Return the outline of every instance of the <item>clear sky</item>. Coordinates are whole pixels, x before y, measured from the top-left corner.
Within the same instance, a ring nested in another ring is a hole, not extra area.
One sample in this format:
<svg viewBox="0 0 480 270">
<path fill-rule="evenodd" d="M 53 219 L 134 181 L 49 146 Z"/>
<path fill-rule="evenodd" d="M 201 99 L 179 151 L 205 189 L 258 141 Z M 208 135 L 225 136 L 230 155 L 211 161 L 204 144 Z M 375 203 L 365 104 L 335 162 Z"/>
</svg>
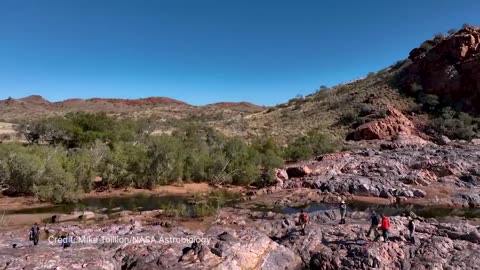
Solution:
<svg viewBox="0 0 480 270">
<path fill-rule="evenodd" d="M 245 0 L 135 0 L 0 0 L 0 99 L 38 94 L 52 101 L 75 97 L 106 97 L 135 98 L 151 96 L 166 96 L 199 105 L 220 101 L 248 101 L 264 105 L 272 105 L 286 101 L 298 94 L 309 94 L 322 85 L 331 86 L 364 76 L 371 71 L 377 71 L 407 56 L 410 50 L 437 33 L 460 27 L 464 23 L 480 25 L 480 0 L 404 0 L 400 1 L 370 0 L 255 1 Z"/>
</svg>

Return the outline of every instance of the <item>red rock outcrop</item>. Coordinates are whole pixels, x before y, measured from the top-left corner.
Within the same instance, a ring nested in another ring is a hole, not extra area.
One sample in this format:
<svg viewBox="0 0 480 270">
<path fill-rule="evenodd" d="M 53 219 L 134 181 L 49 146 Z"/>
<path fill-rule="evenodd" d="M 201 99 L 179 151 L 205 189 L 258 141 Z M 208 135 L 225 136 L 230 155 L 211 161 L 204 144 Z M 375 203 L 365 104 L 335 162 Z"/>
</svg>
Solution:
<svg viewBox="0 0 480 270">
<path fill-rule="evenodd" d="M 357 141 L 362 140 L 368 140 L 383 139 L 400 134 L 400 133 L 409 135 L 417 133 L 414 125 L 408 118 L 395 108 L 391 107 L 387 109 L 387 117 L 377 120 L 369 122 L 360 126 L 347 136 L 347 140 L 353 140 Z"/>
<path fill-rule="evenodd" d="M 472 112 L 480 112 L 480 27 L 467 27 L 450 36 L 424 43 L 422 47 L 412 50 L 409 57 L 412 62 L 401 76 L 401 82 L 403 89 L 416 95 L 415 91 L 421 91 L 426 94 L 434 94 L 465 111 Z"/>
</svg>

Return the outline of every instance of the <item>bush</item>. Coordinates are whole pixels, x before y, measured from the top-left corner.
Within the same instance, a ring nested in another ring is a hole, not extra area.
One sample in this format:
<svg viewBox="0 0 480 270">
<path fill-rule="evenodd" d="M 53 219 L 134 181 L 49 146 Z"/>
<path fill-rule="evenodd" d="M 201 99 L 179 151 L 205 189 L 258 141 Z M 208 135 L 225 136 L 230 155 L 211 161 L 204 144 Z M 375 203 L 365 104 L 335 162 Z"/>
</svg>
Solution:
<svg viewBox="0 0 480 270">
<path fill-rule="evenodd" d="M 72 144 L 68 143 L 59 146 L 30 144 L 26 146 L 15 144 L 0 144 L 0 181 L 14 194 L 34 195 L 40 199 L 57 203 L 75 200 L 77 192 L 88 192 L 92 190 L 93 181 L 97 175 L 102 178 L 102 187 L 111 188 L 132 187 L 141 188 L 151 188 L 157 185 L 188 181 L 207 181 L 211 183 L 231 183 L 235 184 L 265 186 L 274 182 L 274 169 L 283 166 L 282 149 L 272 139 L 266 138 L 256 139 L 250 145 L 238 138 L 228 138 L 210 128 L 194 124 L 183 125 L 171 135 L 152 136 L 144 138 L 140 141 L 129 136 L 109 135 L 100 135 L 105 123 L 113 124 L 105 119 L 92 124 L 90 120 L 92 116 L 74 116 L 79 118 L 73 122 L 75 127 L 82 126 L 79 134 L 87 130 L 88 139 L 81 139 L 76 147 L 72 148 Z M 104 138 L 117 138 L 112 142 Z M 131 126 L 125 130 L 134 130 Z M 62 120 L 57 123 L 68 123 Z"/>
<path fill-rule="evenodd" d="M 63 149 L 54 148 L 43 146 L 25 147 L 14 144 L 0 144 L 0 169 L 3 171 L 0 173 L 3 177 L 8 176 L 4 179 L 4 183 L 8 188 L 8 193 L 18 195 L 32 195 L 37 197 L 43 201 L 50 201 L 56 203 L 66 202 L 75 200 L 78 189 L 78 185 L 72 173 L 68 171 L 67 152 Z"/>
<path fill-rule="evenodd" d="M 420 48 L 424 50 L 424 51 L 428 51 L 434 47 L 433 43 L 430 41 L 427 41 L 423 42 L 420 46 Z"/>
<path fill-rule="evenodd" d="M 288 145 L 283 154 L 286 159 L 291 161 L 295 161 L 307 159 L 319 155 L 336 151 L 338 148 L 338 142 L 326 133 L 322 132 L 311 132 L 305 136 L 301 137 L 297 139 L 292 143 Z"/>
<path fill-rule="evenodd" d="M 21 195 L 33 195 L 33 190 L 32 188 L 34 184 L 40 177 L 45 163 L 42 157 L 28 152 L 26 148 L 13 144 L 0 144 L 1 150 L 1 154 L 0 159 L 2 159 L 2 170 L 5 170 L 1 173 L 5 178 L 4 183 L 8 188 L 9 193 Z"/>
<path fill-rule="evenodd" d="M 138 128 L 141 126 L 130 120 L 117 120 L 102 113 L 97 114 L 80 112 L 72 112 L 63 117 L 55 117 L 44 119 L 24 122 L 17 126 L 17 130 L 31 143 L 37 143 L 46 142 L 50 144 L 57 145 L 61 144 L 71 148 L 91 145 L 98 140 L 105 142 L 112 143 L 119 141 L 133 141 L 137 134 L 144 132 Z"/>
<path fill-rule="evenodd" d="M 461 112 L 457 112 L 449 108 L 445 108 L 440 115 L 434 118 L 431 125 L 434 130 L 451 138 L 456 139 L 463 139 L 468 140 L 474 137 L 478 134 L 479 130 L 479 126 L 478 125 L 479 119 L 475 119 L 475 118 L 466 113 Z"/>
<path fill-rule="evenodd" d="M 33 186 L 33 194 L 42 201 L 49 201 L 55 203 L 73 202 L 77 200 L 78 191 L 76 182 L 74 177 L 71 173 L 66 171 L 64 167 L 64 159 L 58 156 L 50 158 L 46 164 L 43 172 Z"/>
<path fill-rule="evenodd" d="M 360 119 L 359 114 L 355 111 L 352 108 L 351 110 L 347 110 L 343 111 L 338 122 L 341 125 L 347 125 L 347 126 L 355 123 L 359 121 Z"/>
<path fill-rule="evenodd" d="M 420 93 L 417 98 L 417 99 L 422 105 L 425 110 L 433 112 L 437 110 L 437 108 L 440 104 L 439 96 L 431 94 L 426 94 Z"/>
<path fill-rule="evenodd" d="M 449 30 L 448 29 L 448 34 L 451 35 L 455 34 L 458 30 L 453 28 Z"/>
<path fill-rule="evenodd" d="M 443 39 L 444 37 L 445 36 L 441 33 L 436 33 L 438 34 L 435 34 L 434 38 L 437 39 Z"/>
<path fill-rule="evenodd" d="M 274 177 L 274 169 L 278 168 L 283 166 L 283 160 L 281 157 L 282 151 L 279 145 L 274 142 L 272 138 L 262 138 L 254 141 L 251 146 L 253 151 L 258 152 L 253 155 L 258 155 L 258 158 L 253 159 L 257 162 L 257 165 L 260 170 L 258 175 L 253 183 L 255 185 L 260 187 L 267 186 L 275 182 Z"/>
</svg>

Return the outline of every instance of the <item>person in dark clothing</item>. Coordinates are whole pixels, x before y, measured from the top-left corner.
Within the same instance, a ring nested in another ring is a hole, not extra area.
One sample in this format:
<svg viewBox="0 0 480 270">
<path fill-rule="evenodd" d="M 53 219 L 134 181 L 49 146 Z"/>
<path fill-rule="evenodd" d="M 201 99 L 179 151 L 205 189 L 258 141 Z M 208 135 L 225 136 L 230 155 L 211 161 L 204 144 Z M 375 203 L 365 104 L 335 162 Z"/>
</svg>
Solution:
<svg viewBox="0 0 480 270">
<path fill-rule="evenodd" d="M 30 241 L 34 241 L 33 242 L 35 246 L 38 245 L 39 240 L 40 228 L 37 223 L 36 224 L 35 222 L 30 231 Z"/>
<path fill-rule="evenodd" d="M 371 234 L 374 233 L 375 240 L 378 236 L 377 229 L 379 225 L 380 221 L 378 216 L 375 211 L 372 211 L 372 213 L 369 219 L 371 224 L 367 234 L 367 237 L 371 237 Z"/>
<path fill-rule="evenodd" d="M 60 232 L 60 237 L 59 237 L 61 240 L 61 247 L 66 248 L 71 246 L 72 242 L 72 237 L 69 232 L 67 232 L 63 227 Z"/>
<path fill-rule="evenodd" d="M 415 230 L 415 226 L 414 219 L 410 217 L 409 220 L 408 226 L 409 234 L 409 239 L 412 244 L 415 242 L 414 235 Z"/>
<path fill-rule="evenodd" d="M 197 239 L 192 243 L 191 248 L 196 256 L 197 255 L 198 255 L 200 251 L 202 248 L 202 244 L 200 240 L 201 239 Z"/>
<path fill-rule="evenodd" d="M 345 224 L 346 222 L 345 218 L 346 216 L 347 207 L 345 201 L 342 200 L 341 202 L 340 209 L 341 219 L 340 224 Z"/>
</svg>

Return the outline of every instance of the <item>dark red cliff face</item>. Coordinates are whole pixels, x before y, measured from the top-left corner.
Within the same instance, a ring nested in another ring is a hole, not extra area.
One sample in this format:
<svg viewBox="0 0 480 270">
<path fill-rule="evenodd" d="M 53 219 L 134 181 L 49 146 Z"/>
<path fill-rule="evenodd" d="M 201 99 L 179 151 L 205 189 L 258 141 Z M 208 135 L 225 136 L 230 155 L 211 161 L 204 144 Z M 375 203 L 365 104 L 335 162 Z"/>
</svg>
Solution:
<svg viewBox="0 0 480 270">
<path fill-rule="evenodd" d="M 464 111 L 480 113 L 480 27 L 467 27 L 450 36 L 425 42 L 422 46 L 411 51 L 409 58 L 412 62 L 406 69 L 404 74 L 402 74 L 401 85 L 408 92 L 412 93 L 417 91 L 421 91 L 426 94 L 433 94 L 439 96 L 441 100 L 445 101 L 454 107 Z"/>
</svg>

